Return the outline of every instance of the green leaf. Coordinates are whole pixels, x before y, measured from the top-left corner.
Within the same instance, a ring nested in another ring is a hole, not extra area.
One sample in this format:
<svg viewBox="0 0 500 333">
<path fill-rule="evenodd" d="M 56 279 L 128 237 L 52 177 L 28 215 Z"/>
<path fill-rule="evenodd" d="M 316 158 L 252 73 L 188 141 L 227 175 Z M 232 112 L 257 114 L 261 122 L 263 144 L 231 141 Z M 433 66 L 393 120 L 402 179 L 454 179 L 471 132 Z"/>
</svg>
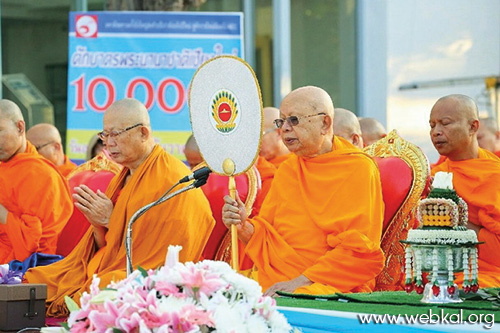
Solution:
<svg viewBox="0 0 500 333">
<path fill-rule="evenodd" d="M 65 330 L 70 331 L 70 328 L 68 323 L 66 322 L 61 322 L 60 324 Z"/>
<path fill-rule="evenodd" d="M 67 307 L 70 312 L 72 312 L 80 310 L 80 308 L 76 302 L 71 298 L 69 296 L 65 296 L 64 299 Z"/>
<path fill-rule="evenodd" d="M 139 266 L 138 269 L 141 273 L 141 274 L 143 277 L 147 277 L 148 275 L 147 271 L 143 268 Z"/>
</svg>

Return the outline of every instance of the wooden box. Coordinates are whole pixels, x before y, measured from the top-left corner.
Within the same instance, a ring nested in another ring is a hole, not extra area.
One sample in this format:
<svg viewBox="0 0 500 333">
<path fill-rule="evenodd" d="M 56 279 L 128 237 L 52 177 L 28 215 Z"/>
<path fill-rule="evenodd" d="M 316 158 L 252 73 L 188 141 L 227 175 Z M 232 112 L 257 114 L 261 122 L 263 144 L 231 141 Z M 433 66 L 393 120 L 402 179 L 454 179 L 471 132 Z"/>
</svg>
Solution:
<svg viewBox="0 0 500 333">
<path fill-rule="evenodd" d="M 0 332 L 17 331 L 24 328 L 40 328 L 45 326 L 45 302 L 47 295 L 47 286 L 44 284 L 28 284 L 6 285 L 1 284 L 0 287 Z"/>
</svg>

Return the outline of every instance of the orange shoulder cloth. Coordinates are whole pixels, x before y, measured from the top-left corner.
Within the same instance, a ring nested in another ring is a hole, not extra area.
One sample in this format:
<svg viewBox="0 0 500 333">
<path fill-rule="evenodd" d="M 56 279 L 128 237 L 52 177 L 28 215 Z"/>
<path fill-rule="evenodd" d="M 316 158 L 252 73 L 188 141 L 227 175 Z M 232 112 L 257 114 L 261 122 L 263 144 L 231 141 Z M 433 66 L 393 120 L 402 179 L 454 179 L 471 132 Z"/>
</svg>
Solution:
<svg viewBox="0 0 500 333">
<path fill-rule="evenodd" d="M 255 231 L 246 247 L 246 251 L 257 266 L 259 283 L 265 289 L 278 282 L 290 280 L 302 274 L 315 283 L 309 288 L 301 288 L 299 292 L 316 293 L 323 293 L 326 289 L 314 287 L 326 286 L 329 292 L 341 291 L 345 292 L 367 290 L 368 283 L 379 273 L 383 266 L 383 256 L 380 246 L 380 242 L 383 214 L 383 204 L 379 172 L 375 162 L 368 156 L 341 138 L 335 137 L 333 151 L 309 159 L 292 156 L 284 162 L 277 171 L 270 190 L 259 215 L 249 221 L 254 225 Z"/>
</svg>

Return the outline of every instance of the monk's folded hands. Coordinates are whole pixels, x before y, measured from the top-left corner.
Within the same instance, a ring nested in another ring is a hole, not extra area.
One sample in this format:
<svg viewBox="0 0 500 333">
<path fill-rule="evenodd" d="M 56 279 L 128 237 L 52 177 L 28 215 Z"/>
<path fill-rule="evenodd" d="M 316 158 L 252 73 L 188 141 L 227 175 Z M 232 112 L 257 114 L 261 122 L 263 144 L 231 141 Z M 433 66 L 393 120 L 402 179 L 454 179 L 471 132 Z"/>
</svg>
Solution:
<svg viewBox="0 0 500 333">
<path fill-rule="evenodd" d="M 92 191 L 90 188 L 85 185 L 81 185 L 74 188 L 75 193 L 73 194 L 73 198 L 75 201 L 75 205 L 85 216 L 92 225 L 106 228 L 108 227 L 109 219 L 113 210 L 113 203 L 105 194 L 98 190 L 97 193 Z"/>
</svg>

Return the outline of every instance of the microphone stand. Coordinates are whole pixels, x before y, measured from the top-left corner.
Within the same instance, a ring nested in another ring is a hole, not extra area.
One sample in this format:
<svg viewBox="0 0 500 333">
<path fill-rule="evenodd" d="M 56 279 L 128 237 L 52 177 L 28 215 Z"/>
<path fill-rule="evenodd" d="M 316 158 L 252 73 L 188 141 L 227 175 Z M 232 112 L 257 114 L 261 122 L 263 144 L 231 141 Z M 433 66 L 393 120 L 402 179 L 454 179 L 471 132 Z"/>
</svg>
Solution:
<svg viewBox="0 0 500 333">
<path fill-rule="evenodd" d="M 134 213 L 130 219 L 128 223 L 126 235 L 125 243 L 127 262 L 127 277 L 131 274 L 133 270 L 132 259 L 132 224 L 149 209 L 166 201 L 182 193 L 192 189 L 197 188 L 203 185 L 207 182 L 209 174 L 201 177 L 189 185 L 172 193 L 169 195 L 167 195 L 174 187 L 180 184 L 180 181 L 173 186 L 161 197 L 157 200 L 141 208 Z"/>
</svg>

